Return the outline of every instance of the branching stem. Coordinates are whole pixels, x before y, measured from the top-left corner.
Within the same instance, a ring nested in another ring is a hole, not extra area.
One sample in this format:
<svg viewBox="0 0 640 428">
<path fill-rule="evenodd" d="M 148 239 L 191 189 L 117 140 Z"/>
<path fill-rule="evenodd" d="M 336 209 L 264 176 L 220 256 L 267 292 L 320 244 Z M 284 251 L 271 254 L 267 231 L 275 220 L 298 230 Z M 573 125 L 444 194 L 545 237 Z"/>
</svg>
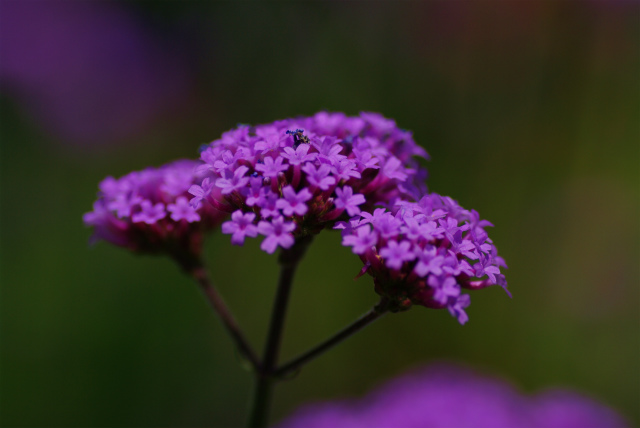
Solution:
<svg viewBox="0 0 640 428">
<path fill-rule="evenodd" d="M 276 377 L 283 377 L 292 372 L 298 369 L 307 363 L 321 355 L 328 350 L 360 330 L 380 317 L 387 312 L 386 302 L 381 301 L 381 303 L 363 315 L 357 320 L 328 339 L 275 370 L 273 374 Z"/>
</svg>

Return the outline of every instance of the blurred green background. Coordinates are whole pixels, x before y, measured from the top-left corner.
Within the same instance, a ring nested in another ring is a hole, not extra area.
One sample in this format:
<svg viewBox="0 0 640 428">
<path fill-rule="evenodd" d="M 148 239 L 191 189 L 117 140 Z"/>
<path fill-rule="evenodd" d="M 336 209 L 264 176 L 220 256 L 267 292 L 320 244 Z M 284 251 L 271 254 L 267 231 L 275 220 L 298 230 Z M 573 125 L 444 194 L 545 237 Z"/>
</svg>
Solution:
<svg viewBox="0 0 640 428">
<path fill-rule="evenodd" d="M 99 180 L 181 157 L 197 157 L 197 148 L 238 123 L 261 123 L 325 109 L 351 113 L 378 111 L 410 130 L 431 155 L 429 189 L 452 197 L 496 224 L 490 234 L 510 268 L 506 273 L 513 300 L 498 288 L 473 293 L 469 324 L 461 327 L 448 313 L 418 307 L 406 313 L 388 315 L 310 365 L 276 389 L 273 414 L 276 421 L 304 402 L 358 395 L 400 372 L 436 360 L 453 360 L 510 380 L 527 392 L 559 386 L 583 392 L 618 409 L 635 425 L 640 424 L 639 211 L 640 187 L 640 4 L 636 2 L 285 2 L 271 3 L 0 1 L 1 234 L 0 423 L 4 426 L 82 427 L 239 426 L 244 423 L 251 387 L 251 375 L 243 370 L 227 336 L 193 283 L 165 258 L 139 257 L 104 243 L 88 248 L 89 230 L 82 226 L 81 214 L 91 209 Z M 285 360 L 333 333 L 377 302 L 369 276 L 352 281 L 361 265 L 333 232 L 319 235 L 302 265 L 294 288 L 282 354 Z M 277 276 L 276 258 L 260 252 L 257 239 L 242 247 L 231 247 L 228 236 L 211 234 L 206 251 L 216 281 L 255 346 L 262 348 Z"/>
</svg>

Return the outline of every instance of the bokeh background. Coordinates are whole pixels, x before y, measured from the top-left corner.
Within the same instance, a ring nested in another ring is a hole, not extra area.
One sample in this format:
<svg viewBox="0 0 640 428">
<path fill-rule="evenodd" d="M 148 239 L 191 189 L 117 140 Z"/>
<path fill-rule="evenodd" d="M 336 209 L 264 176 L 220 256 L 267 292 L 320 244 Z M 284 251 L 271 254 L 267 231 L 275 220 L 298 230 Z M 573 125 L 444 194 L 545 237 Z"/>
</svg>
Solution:
<svg viewBox="0 0 640 428">
<path fill-rule="evenodd" d="M 3 426 L 81 427 L 240 426 L 244 423 L 252 384 L 222 328 L 193 284 L 168 259 L 137 256 L 104 243 L 88 248 L 89 230 L 83 227 L 80 216 L 91 208 L 100 179 L 183 157 L 196 158 L 197 148 L 238 123 L 261 123 L 325 109 L 344 112 L 379 111 L 410 130 L 431 155 L 429 189 L 453 197 L 497 225 L 489 232 L 509 266 L 507 273 L 513 300 L 498 288 L 473 293 L 469 324 L 461 326 L 445 312 L 418 308 L 383 318 L 277 387 L 273 415 L 276 421 L 304 402 L 360 395 L 398 373 L 437 360 L 457 361 L 484 373 L 507 379 L 526 392 L 559 386 L 582 392 L 620 410 L 633 426 L 640 424 L 640 236 L 639 232 L 640 166 L 640 4 L 636 2 L 279 2 L 275 3 L 23 1 L 0 0 L 1 347 L 0 352 L 0 420 Z M 328 336 L 370 308 L 377 300 L 368 276 L 352 281 L 361 264 L 333 233 L 320 235 L 301 266 L 292 297 L 282 356 L 285 360 Z M 262 348 L 277 276 L 276 258 L 260 252 L 257 239 L 240 248 L 218 233 L 210 236 L 206 252 L 216 281 L 255 346 Z"/>
</svg>

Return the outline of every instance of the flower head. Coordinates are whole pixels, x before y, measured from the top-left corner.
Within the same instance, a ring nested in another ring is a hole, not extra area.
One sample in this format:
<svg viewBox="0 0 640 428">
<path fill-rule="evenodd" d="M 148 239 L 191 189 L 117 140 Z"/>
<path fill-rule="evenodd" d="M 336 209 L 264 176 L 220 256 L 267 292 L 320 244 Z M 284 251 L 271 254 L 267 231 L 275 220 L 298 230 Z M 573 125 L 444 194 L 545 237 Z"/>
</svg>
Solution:
<svg viewBox="0 0 640 428">
<path fill-rule="evenodd" d="M 389 209 L 376 209 L 373 213 L 361 212 L 355 219 L 355 226 L 343 229 L 343 245 L 354 247 L 352 251 L 361 258 L 368 272 L 374 279 L 376 292 L 390 301 L 392 311 L 404 310 L 415 304 L 431 308 L 446 308 L 463 325 L 468 319 L 465 309 L 471 304 L 469 295 L 460 293 L 462 289 L 478 289 L 493 285 L 500 285 L 506 289 L 506 281 L 500 269 L 506 266 L 483 228 L 491 224 L 478 218 L 477 213 L 465 210 L 452 200 L 432 193 L 422 197 L 419 202 L 399 201 Z M 438 225 L 433 219 L 435 214 L 438 218 Z"/>
<path fill-rule="evenodd" d="M 219 224 L 228 214 L 220 211 L 209 204 L 203 204 L 202 200 L 221 199 L 220 191 L 216 191 L 207 173 L 197 173 L 196 169 L 201 162 L 186 160 L 179 160 L 163 166 L 130 173 L 118 179 L 108 177 L 100 183 L 98 197 L 93 206 L 93 210 L 83 215 L 84 224 L 93 228 L 92 242 L 103 240 L 135 251 L 151 253 L 168 252 L 174 254 L 178 252 L 198 253 L 203 232 Z M 195 203 L 189 203 L 189 199 L 195 199 Z"/>
<path fill-rule="evenodd" d="M 350 117 L 340 113 L 321 112 L 313 116 L 281 120 L 268 124 L 249 127 L 244 125 L 225 133 L 201 152 L 202 170 L 211 173 L 208 182 L 195 183 L 190 192 L 193 196 L 191 203 L 195 206 L 206 201 L 218 207 L 221 203 L 228 212 L 254 213 L 256 217 L 251 221 L 265 237 L 262 247 L 266 252 L 273 252 L 278 247 L 288 248 L 290 239 L 317 233 L 362 212 L 371 212 L 376 204 L 391 205 L 400 198 L 415 200 L 424 194 L 421 183 L 426 173 L 419 165 L 415 157 L 427 157 L 426 152 L 415 143 L 411 133 L 398 129 L 394 121 L 373 113 L 363 113 L 359 116 Z M 222 198 L 208 198 L 208 194 L 217 190 L 222 192 Z M 245 234 L 242 239 L 232 237 L 234 243 L 243 243 Z M 278 233 L 285 224 L 287 231 Z"/>
</svg>

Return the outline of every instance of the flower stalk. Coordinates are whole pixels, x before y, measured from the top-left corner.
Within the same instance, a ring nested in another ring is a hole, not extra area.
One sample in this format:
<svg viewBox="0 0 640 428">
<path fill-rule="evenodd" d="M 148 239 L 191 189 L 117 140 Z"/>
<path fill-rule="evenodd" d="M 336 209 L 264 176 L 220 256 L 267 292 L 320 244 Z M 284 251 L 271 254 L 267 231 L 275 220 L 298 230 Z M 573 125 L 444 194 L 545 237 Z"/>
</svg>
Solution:
<svg viewBox="0 0 640 428">
<path fill-rule="evenodd" d="M 197 265 L 188 272 L 195 279 L 210 305 L 219 317 L 228 333 L 234 342 L 237 349 L 246 360 L 250 362 L 254 372 L 261 373 L 261 364 L 258 358 L 222 297 L 212 283 L 206 270 L 202 265 Z"/>
<path fill-rule="evenodd" d="M 273 373 L 275 377 L 282 378 L 299 369 L 304 365 L 316 358 L 373 322 L 389 311 L 388 300 L 382 298 L 380 303 L 359 318 L 351 324 L 323 342 L 285 364 L 280 367 Z"/>
<path fill-rule="evenodd" d="M 273 306 L 268 335 L 261 366 L 261 371 L 256 373 L 256 385 L 249 423 L 249 427 L 265 427 L 268 421 L 268 415 L 274 382 L 273 372 L 276 368 L 290 293 L 296 269 L 313 238 L 312 234 L 298 239 L 291 248 L 281 250 L 279 261 L 281 268 L 278 286 Z"/>
</svg>

